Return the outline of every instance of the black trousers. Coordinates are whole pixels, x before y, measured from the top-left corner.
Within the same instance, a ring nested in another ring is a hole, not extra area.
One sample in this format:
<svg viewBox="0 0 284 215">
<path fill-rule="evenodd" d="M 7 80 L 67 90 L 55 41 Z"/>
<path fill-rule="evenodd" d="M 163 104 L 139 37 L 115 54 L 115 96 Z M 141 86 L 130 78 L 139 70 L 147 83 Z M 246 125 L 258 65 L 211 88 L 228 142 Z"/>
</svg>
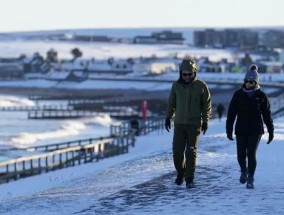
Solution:
<svg viewBox="0 0 284 215">
<path fill-rule="evenodd" d="M 237 156 L 238 162 L 242 172 L 247 172 L 250 177 L 253 177 L 256 169 L 257 163 L 256 154 L 258 146 L 262 136 L 261 134 L 252 134 L 250 135 L 236 135 L 237 145 Z"/>
</svg>

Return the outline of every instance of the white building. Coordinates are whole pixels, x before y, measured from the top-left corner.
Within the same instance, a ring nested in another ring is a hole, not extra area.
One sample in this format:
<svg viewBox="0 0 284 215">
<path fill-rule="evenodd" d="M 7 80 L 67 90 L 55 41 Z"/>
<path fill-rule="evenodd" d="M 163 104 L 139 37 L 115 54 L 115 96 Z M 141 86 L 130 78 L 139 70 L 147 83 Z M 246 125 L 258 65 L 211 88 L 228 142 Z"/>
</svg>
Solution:
<svg viewBox="0 0 284 215">
<path fill-rule="evenodd" d="M 134 64 L 133 68 L 133 72 L 135 73 L 142 74 L 161 74 L 165 72 L 173 71 L 177 71 L 178 69 L 178 63 L 176 59 L 166 58 L 152 58 L 148 59 L 144 59 L 139 63 Z"/>
<path fill-rule="evenodd" d="M 280 53 L 279 58 L 280 62 L 284 65 L 284 49 L 282 49 Z"/>
</svg>

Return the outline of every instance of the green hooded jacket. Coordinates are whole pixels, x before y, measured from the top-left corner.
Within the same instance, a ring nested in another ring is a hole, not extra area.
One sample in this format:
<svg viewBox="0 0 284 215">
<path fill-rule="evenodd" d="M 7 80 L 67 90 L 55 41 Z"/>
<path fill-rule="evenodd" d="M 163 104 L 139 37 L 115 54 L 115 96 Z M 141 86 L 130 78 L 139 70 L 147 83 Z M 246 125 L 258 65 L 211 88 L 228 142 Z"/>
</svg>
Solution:
<svg viewBox="0 0 284 215">
<path fill-rule="evenodd" d="M 168 102 L 168 105 L 166 117 L 171 118 L 175 113 L 174 124 L 195 125 L 200 125 L 203 123 L 208 123 L 210 117 L 211 111 L 211 98 L 209 90 L 206 83 L 200 80 L 195 77 L 190 83 L 186 83 L 182 80 L 181 76 L 180 79 L 174 82 L 172 86 Z"/>
</svg>

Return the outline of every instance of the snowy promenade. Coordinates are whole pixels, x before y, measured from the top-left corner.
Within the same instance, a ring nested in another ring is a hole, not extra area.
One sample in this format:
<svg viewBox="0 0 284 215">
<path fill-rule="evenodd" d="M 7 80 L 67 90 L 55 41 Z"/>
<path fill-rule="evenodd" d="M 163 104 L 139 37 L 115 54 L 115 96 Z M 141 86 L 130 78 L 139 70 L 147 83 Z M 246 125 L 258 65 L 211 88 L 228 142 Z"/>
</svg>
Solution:
<svg viewBox="0 0 284 215">
<path fill-rule="evenodd" d="M 173 183 L 175 177 L 171 151 L 172 132 L 154 132 L 149 135 L 138 137 L 136 146 L 130 149 L 129 153 L 95 163 L 65 169 L 29 178 L 6 184 L 0 185 L 0 211 L 1 215 L 21 214 L 25 215 L 46 214 L 80 214 L 84 215 L 99 214 L 194 214 L 280 214 L 284 214 L 284 173 L 282 165 L 284 161 L 283 151 L 284 127 L 284 118 L 275 119 L 275 138 L 270 145 L 266 145 L 267 135 L 263 137 L 258 150 L 258 165 L 255 177 L 255 190 L 248 190 L 239 183 L 239 170 L 236 158 L 235 143 L 227 141 L 225 131 L 225 121 L 211 120 L 207 134 L 201 137 L 198 158 L 198 166 L 196 172 L 196 188 L 189 190 L 183 185 L 179 187 Z"/>
</svg>

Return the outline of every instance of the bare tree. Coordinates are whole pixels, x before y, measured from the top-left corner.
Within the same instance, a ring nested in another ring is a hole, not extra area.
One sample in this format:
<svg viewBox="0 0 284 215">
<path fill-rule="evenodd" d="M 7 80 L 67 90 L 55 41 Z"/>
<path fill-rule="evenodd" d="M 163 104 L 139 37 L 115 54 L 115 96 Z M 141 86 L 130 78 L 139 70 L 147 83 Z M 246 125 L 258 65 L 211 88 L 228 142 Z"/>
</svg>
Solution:
<svg viewBox="0 0 284 215">
<path fill-rule="evenodd" d="M 47 53 L 47 58 L 46 56 L 47 61 L 51 62 L 52 63 L 57 63 L 58 62 L 57 51 L 53 50 L 55 49 L 50 49 Z"/>
<path fill-rule="evenodd" d="M 82 57 L 83 53 L 77 48 L 75 48 L 71 50 L 71 54 L 73 55 L 72 63 L 73 62 L 78 58 Z"/>
</svg>

